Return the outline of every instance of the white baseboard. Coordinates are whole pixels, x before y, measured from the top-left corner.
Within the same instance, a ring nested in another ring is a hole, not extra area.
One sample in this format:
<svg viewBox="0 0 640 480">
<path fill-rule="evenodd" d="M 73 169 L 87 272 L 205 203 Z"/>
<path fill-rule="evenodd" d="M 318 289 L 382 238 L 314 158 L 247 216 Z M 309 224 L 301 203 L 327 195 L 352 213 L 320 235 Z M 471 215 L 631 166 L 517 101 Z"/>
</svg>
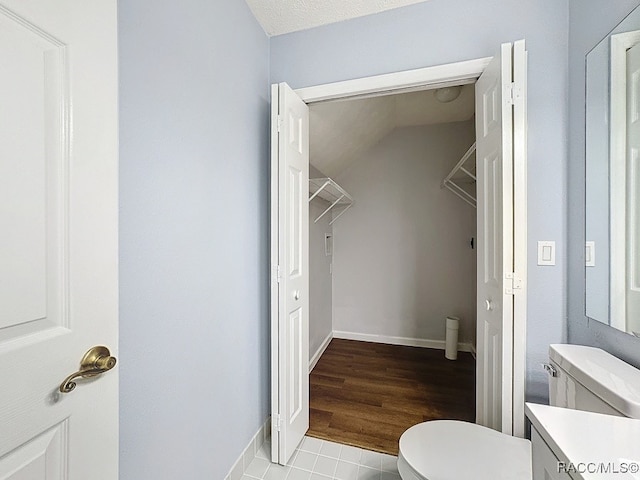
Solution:
<svg viewBox="0 0 640 480">
<path fill-rule="evenodd" d="M 309 374 L 311 372 L 326 349 L 334 336 L 331 330 L 320 346 L 310 359 L 309 366 Z"/>
<path fill-rule="evenodd" d="M 230 471 L 225 478 L 225 480 L 240 480 L 243 476 L 249 464 L 253 461 L 256 455 L 260 450 L 266 440 L 270 437 L 271 427 L 271 419 L 270 415 L 265 422 L 256 433 L 234 464 Z"/>
<path fill-rule="evenodd" d="M 355 340 L 368 342 L 381 343 L 396 345 L 409 346 L 438 349 L 444 350 L 446 344 L 444 340 L 437 340 L 421 339 L 405 337 L 399 337 L 382 335 L 358 333 L 341 331 L 333 331 L 333 337 L 339 339 Z M 473 347 L 471 343 L 458 343 L 458 351 L 471 352 Z"/>
</svg>

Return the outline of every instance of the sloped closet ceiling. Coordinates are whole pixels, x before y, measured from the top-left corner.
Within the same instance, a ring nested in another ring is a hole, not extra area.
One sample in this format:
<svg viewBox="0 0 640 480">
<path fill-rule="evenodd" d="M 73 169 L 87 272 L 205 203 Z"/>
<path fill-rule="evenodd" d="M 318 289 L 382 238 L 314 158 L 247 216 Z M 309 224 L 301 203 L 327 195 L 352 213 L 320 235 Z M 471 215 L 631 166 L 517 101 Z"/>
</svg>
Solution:
<svg viewBox="0 0 640 480">
<path fill-rule="evenodd" d="M 246 0 L 255 17 L 268 35 L 273 36 L 314 27 L 380 12 L 408 5 L 422 2 L 427 0 Z"/>
<path fill-rule="evenodd" d="M 441 103 L 435 99 L 433 90 L 362 99 L 329 102 L 310 105 L 310 163 L 319 170 L 329 177 L 336 177 L 345 170 L 357 159 L 397 127 L 405 127 L 464 121 L 471 119 L 475 112 L 474 85 L 466 85 L 457 99 L 448 103 Z"/>
</svg>

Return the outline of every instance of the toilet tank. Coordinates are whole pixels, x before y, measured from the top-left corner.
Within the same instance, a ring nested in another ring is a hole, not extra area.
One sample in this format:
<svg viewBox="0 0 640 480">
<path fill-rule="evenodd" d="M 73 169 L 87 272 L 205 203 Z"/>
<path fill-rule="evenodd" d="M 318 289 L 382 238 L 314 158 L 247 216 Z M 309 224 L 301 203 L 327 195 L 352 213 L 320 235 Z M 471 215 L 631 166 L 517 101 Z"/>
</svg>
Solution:
<svg viewBox="0 0 640 480">
<path fill-rule="evenodd" d="M 640 419 L 640 371 L 619 359 L 600 349 L 586 346 L 565 344 L 554 344 L 549 346 L 549 395 L 550 405 L 555 406 Z"/>
</svg>

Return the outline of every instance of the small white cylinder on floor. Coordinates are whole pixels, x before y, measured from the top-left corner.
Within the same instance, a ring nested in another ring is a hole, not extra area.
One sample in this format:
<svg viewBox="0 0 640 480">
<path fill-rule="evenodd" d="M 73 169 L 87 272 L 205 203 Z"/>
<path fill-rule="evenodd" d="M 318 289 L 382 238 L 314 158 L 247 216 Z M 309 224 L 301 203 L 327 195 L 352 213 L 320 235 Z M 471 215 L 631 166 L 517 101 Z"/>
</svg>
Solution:
<svg viewBox="0 0 640 480">
<path fill-rule="evenodd" d="M 452 360 L 457 360 L 458 329 L 459 331 L 459 319 L 456 317 L 446 317 L 446 337 L 445 354 L 445 358 Z"/>
</svg>

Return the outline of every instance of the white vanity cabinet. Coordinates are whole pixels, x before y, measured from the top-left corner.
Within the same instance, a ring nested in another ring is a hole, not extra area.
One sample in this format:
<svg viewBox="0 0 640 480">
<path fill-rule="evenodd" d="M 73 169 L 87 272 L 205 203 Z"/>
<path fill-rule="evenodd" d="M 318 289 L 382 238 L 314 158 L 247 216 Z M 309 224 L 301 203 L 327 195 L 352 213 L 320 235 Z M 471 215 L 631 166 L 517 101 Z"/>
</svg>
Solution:
<svg viewBox="0 0 640 480">
<path fill-rule="evenodd" d="M 525 410 L 527 418 L 531 421 L 532 459 L 533 480 L 640 480 L 640 420 L 630 418 L 550 406 L 527 403 Z"/>
<path fill-rule="evenodd" d="M 559 460 L 548 445 L 545 442 L 535 428 L 532 428 L 531 434 L 532 450 L 532 462 L 533 480 L 571 480 L 570 476 L 559 468 L 561 464 Z"/>
</svg>

